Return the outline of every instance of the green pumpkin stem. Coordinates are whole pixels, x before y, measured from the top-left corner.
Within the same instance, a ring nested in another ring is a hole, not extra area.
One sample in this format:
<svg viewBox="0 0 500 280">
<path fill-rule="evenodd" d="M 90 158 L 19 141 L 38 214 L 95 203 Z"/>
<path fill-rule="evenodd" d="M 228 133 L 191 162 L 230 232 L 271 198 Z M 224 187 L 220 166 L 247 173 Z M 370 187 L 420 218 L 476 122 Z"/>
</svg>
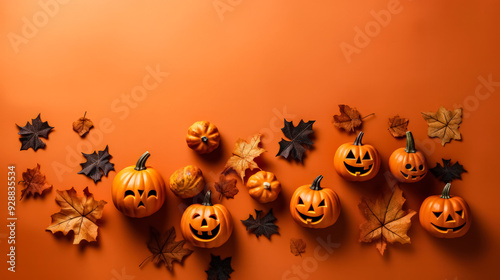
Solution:
<svg viewBox="0 0 500 280">
<path fill-rule="evenodd" d="M 207 191 L 204 197 L 204 199 L 202 203 L 202 205 L 207 206 L 213 206 L 212 202 L 211 201 L 211 191 L 209 191 L 211 190 Z"/>
<path fill-rule="evenodd" d="M 150 157 L 150 154 L 147 150 L 139 159 L 136 164 L 136 167 L 134 169 L 138 171 L 146 170 L 147 169 L 146 164 L 147 159 Z"/>
<path fill-rule="evenodd" d="M 441 198 L 445 199 L 449 199 L 451 198 L 449 192 L 450 192 L 451 184 L 452 183 L 447 183 L 444 188 L 440 197 Z"/>
<path fill-rule="evenodd" d="M 318 176 L 317 176 L 310 187 L 310 189 L 318 191 L 323 189 L 320 185 L 320 181 L 324 178 L 322 177 L 324 176 L 320 175 Z"/>
<path fill-rule="evenodd" d="M 405 150 L 406 153 L 415 153 L 417 151 L 415 147 L 414 139 L 412 133 L 409 131 L 406 132 L 407 142 Z"/>
<path fill-rule="evenodd" d="M 356 138 L 353 144 L 353 145 L 362 146 L 363 144 L 362 145 L 362 140 L 364 133 L 361 131 Z"/>
</svg>

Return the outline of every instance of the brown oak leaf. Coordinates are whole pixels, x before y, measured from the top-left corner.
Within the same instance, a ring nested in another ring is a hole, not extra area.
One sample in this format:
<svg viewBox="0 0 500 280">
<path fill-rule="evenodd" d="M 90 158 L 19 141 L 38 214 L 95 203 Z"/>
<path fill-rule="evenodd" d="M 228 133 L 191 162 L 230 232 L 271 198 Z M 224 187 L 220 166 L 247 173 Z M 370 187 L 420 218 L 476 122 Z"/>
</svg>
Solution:
<svg viewBox="0 0 500 280">
<path fill-rule="evenodd" d="M 376 247 L 379 251 L 382 256 L 388 243 L 398 242 L 402 244 L 406 244 L 410 243 L 410 238 L 407 233 L 411 226 L 411 218 L 417 213 L 412 210 L 405 211 L 402 209 L 406 200 L 403 196 L 403 192 L 397 185 L 393 192 L 387 191 L 375 200 L 367 199 L 363 198 L 362 202 L 359 204 L 359 208 L 365 218 L 365 222 L 360 225 L 360 242 L 377 242 Z"/>
<path fill-rule="evenodd" d="M 20 200 L 22 200 L 25 195 L 29 196 L 30 195 L 42 195 L 43 192 L 52 188 L 52 185 L 46 183 L 46 177 L 40 171 L 40 166 L 38 163 L 35 168 L 31 169 L 28 168 L 27 171 L 22 173 L 23 180 L 18 182 L 25 187 L 21 191 L 21 196 Z"/>
<path fill-rule="evenodd" d="M 295 255 L 296 256 L 302 256 L 302 253 L 305 253 L 306 243 L 301 239 L 300 238 L 298 239 L 291 238 L 290 241 L 290 247 L 291 253 Z"/>
<path fill-rule="evenodd" d="M 253 160 L 265 151 L 264 149 L 259 147 L 259 144 L 261 140 L 261 134 L 256 134 L 248 142 L 243 139 L 239 138 L 235 144 L 234 149 L 232 155 L 227 162 L 225 168 L 234 170 L 240 176 L 243 182 L 245 175 L 245 171 L 248 169 L 252 170 L 258 167 L 257 163 Z"/>
<path fill-rule="evenodd" d="M 52 222 L 46 230 L 53 232 L 51 233 L 61 232 L 65 235 L 72 231 L 74 232 L 74 239 L 73 244 L 79 244 L 83 239 L 89 242 L 97 240 L 98 230 L 97 220 L 101 219 L 104 206 L 107 202 L 103 200 L 96 201 L 86 186 L 83 192 L 83 197 L 78 197 L 75 189 L 66 190 L 62 191 L 57 190 L 56 202 L 61 207 L 61 211 L 52 215 Z"/>
<path fill-rule="evenodd" d="M 150 231 L 150 239 L 147 246 L 150 251 L 151 251 L 152 255 L 145 259 L 139 266 L 140 267 L 148 260 L 152 258 L 153 262 L 158 265 L 164 263 L 167 269 L 171 271 L 173 270 L 173 262 L 175 261 L 180 263 L 186 257 L 190 255 L 193 251 L 189 249 L 183 247 L 185 243 L 185 240 L 175 241 L 176 235 L 175 229 L 176 228 L 172 227 L 168 230 L 162 234 L 157 230 L 151 226 Z"/>
<path fill-rule="evenodd" d="M 398 115 L 395 116 L 389 119 L 389 127 L 388 129 L 392 136 L 397 138 L 398 137 L 405 137 L 406 135 L 407 128 L 409 123 L 409 119 L 405 118 L 402 118 Z"/>
<path fill-rule="evenodd" d="M 220 193 L 220 199 L 223 196 L 229 199 L 230 198 L 234 198 L 234 197 L 239 191 L 239 190 L 236 186 L 237 180 L 234 178 L 229 178 L 228 180 L 227 176 L 222 173 L 219 177 L 219 181 L 215 183 L 215 190 Z"/>
<path fill-rule="evenodd" d="M 88 112 L 85 112 L 84 116 L 73 122 L 73 130 L 78 133 L 80 137 L 82 137 L 89 132 L 89 130 L 93 127 L 93 123 L 90 119 L 86 118 L 86 113 Z"/>
<path fill-rule="evenodd" d="M 432 138 L 436 137 L 441 139 L 442 146 L 444 146 L 452 140 L 461 140 L 461 135 L 458 130 L 462 119 L 462 108 L 458 108 L 452 111 L 448 111 L 442 105 L 436 113 L 430 112 L 421 112 L 424 119 L 428 124 L 428 136 Z"/>
<path fill-rule="evenodd" d="M 359 112 L 356 108 L 352 108 L 348 105 L 340 104 L 339 107 L 340 115 L 333 115 L 333 124 L 338 128 L 343 129 L 348 132 L 354 132 L 356 128 L 360 127 L 363 119 L 369 116 L 374 115 L 373 113 L 366 116 L 362 118 Z"/>
</svg>

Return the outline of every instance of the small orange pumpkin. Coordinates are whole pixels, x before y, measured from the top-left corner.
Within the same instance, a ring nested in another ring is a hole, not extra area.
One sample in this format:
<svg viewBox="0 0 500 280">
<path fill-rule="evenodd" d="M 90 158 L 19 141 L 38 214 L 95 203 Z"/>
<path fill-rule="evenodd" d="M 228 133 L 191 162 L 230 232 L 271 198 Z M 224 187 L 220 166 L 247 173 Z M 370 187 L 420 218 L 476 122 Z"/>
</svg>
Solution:
<svg viewBox="0 0 500 280">
<path fill-rule="evenodd" d="M 205 187 L 205 181 L 201 170 L 197 167 L 192 165 L 187 166 L 177 170 L 171 175 L 170 180 L 170 188 L 173 193 L 177 196 L 184 199 L 193 197 L 200 193 Z"/>
<path fill-rule="evenodd" d="M 139 159 L 136 165 L 127 167 L 117 173 L 113 181 L 111 190 L 113 203 L 118 210 L 124 214 L 131 217 L 138 218 L 149 216 L 158 211 L 164 203 L 166 195 L 166 189 L 164 181 L 162 177 L 156 170 L 151 167 L 146 167 L 146 162 L 150 155 L 150 152 L 145 152 Z"/>
<path fill-rule="evenodd" d="M 364 133 L 360 132 L 355 140 L 353 144 L 347 143 L 340 146 L 337 150 L 334 157 L 334 167 L 338 174 L 345 179 L 351 181 L 366 181 L 371 179 L 378 173 L 380 166 L 380 159 L 377 150 L 371 145 L 362 145 L 362 138 Z"/>
<path fill-rule="evenodd" d="M 469 206 L 463 198 L 455 196 L 450 196 L 449 192 L 450 190 L 451 184 L 447 183 L 442 192 L 441 196 L 437 195 L 427 197 L 421 205 L 419 213 L 419 220 L 422 227 L 433 236 L 441 238 L 453 238 L 460 237 L 466 234 L 471 225 L 471 215 Z"/>
<path fill-rule="evenodd" d="M 389 159 L 389 164 L 390 170 L 393 175 L 398 181 L 406 183 L 412 183 L 420 181 L 426 174 L 428 170 L 424 154 L 416 150 L 412 133 L 409 131 L 406 132 L 407 140 L 406 148 L 400 148 L 394 151 L 391 155 Z"/>
<path fill-rule="evenodd" d="M 212 205 L 211 200 L 211 191 L 208 191 L 205 196 L 202 204 L 194 204 L 189 206 L 184 212 L 181 219 L 181 231 L 185 240 L 195 246 L 205 248 L 212 248 L 221 246 L 230 238 L 233 228 L 232 216 L 225 206 L 218 204 Z"/>
<path fill-rule="evenodd" d="M 200 154 L 204 154 L 209 153 L 213 151 L 218 148 L 220 141 L 220 135 L 217 127 L 211 123 L 207 121 L 198 121 L 189 127 L 186 138 L 187 146 Z"/>
<path fill-rule="evenodd" d="M 273 173 L 264 171 L 260 171 L 250 176 L 246 184 L 249 189 L 249 193 L 252 198 L 256 200 L 260 203 L 266 203 L 274 201 L 278 196 L 281 190 L 281 185 Z"/>
<path fill-rule="evenodd" d="M 290 212 L 294 220 L 302 226 L 310 228 L 325 228 L 334 224 L 337 220 L 340 214 L 341 207 L 338 195 L 331 188 L 323 188 L 319 185 L 323 177 L 324 176 L 320 175 L 313 181 L 312 185 L 304 185 L 296 189 L 292 196 L 290 203 Z"/>
</svg>

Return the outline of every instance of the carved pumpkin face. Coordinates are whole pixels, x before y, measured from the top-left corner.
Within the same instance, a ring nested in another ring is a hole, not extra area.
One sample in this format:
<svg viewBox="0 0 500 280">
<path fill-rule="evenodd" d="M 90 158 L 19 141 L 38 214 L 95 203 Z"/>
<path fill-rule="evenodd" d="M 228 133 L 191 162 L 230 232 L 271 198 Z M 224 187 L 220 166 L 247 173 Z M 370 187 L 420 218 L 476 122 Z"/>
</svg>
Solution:
<svg viewBox="0 0 500 280">
<path fill-rule="evenodd" d="M 314 228 L 325 228 L 334 224 L 338 218 L 340 213 L 340 202 L 336 193 L 332 190 L 328 188 L 323 188 L 320 186 L 320 182 L 323 176 L 319 175 L 314 181 L 312 185 L 305 185 L 298 188 L 295 191 L 290 202 L 290 211 L 293 218 L 296 222 L 305 227 Z"/>
<path fill-rule="evenodd" d="M 204 154 L 209 153 L 215 150 L 219 146 L 220 140 L 220 135 L 217 127 L 211 123 L 207 121 L 198 121 L 189 127 L 186 137 L 187 146 L 200 154 Z"/>
<path fill-rule="evenodd" d="M 334 159 L 334 165 L 337 172 L 340 175 L 344 178 L 351 181 L 365 181 L 371 179 L 378 173 L 380 166 L 380 159 L 377 151 L 372 145 L 363 145 L 362 142 L 363 132 L 360 132 L 353 144 L 347 143 L 340 146 L 337 150 Z"/>
<path fill-rule="evenodd" d="M 155 169 L 145 166 L 146 162 L 150 155 L 147 151 L 138 161 L 136 166 L 129 166 L 120 171 L 114 178 L 112 186 L 112 197 L 114 204 L 119 211 L 128 216 L 138 218 L 149 216 L 158 211 L 163 205 L 166 195 L 166 191 L 165 184 L 161 176 Z"/>
<path fill-rule="evenodd" d="M 441 196 L 436 195 L 426 198 L 422 204 L 419 213 L 419 219 L 422 227 L 432 235 L 441 238 L 451 238 L 460 237 L 466 234 L 471 225 L 471 219 L 469 206 L 463 198 L 449 195 L 450 183 L 445 186 Z"/>
<path fill-rule="evenodd" d="M 220 204 L 212 205 L 210 201 L 212 192 L 208 191 L 202 204 L 194 204 L 188 207 L 183 214 L 181 221 L 181 231 L 185 239 L 193 245 L 198 247 L 209 248 L 218 247 L 224 244 L 228 240 L 231 235 L 233 228 L 232 218 L 226 207 Z"/>
<path fill-rule="evenodd" d="M 407 144 L 406 148 L 400 148 L 394 151 L 391 155 L 389 159 L 389 165 L 391 172 L 396 179 L 401 182 L 410 183 L 417 182 L 421 180 L 426 174 L 428 170 L 425 159 L 425 156 L 421 152 L 416 150 L 415 147 L 413 137 L 410 131 L 406 132 L 407 138 Z"/>
</svg>

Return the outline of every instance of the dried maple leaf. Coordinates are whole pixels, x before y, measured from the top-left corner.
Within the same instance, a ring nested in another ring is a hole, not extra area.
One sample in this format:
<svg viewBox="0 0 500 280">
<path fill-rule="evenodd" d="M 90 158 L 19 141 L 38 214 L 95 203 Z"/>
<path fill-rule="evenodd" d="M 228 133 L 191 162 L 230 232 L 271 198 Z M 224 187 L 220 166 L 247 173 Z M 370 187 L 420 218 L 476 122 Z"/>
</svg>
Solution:
<svg viewBox="0 0 500 280">
<path fill-rule="evenodd" d="M 27 171 L 22 173 L 23 180 L 18 183 L 24 185 L 24 189 L 21 190 L 21 196 L 20 200 L 22 200 L 25 194 L 29 196 L 30 195 L 34 195 L 36 194 L 41 195 L 46 190 L 52 188 L 52 185 L 46 183 L 46 177 L 40 171 L 40 166 L 38 163 L 35 168 L 31 169 L 28 168 Z"/>
<path fill-rule="evenodd" d="M 181 263 L 184 258 L 190 255 L 193 251 L 189 249 L 183 247 L 186 240 L 176 241 L 175 242 L 176 234 L 174 226 L 162 234 L 152 227 L 150 229 L 150 239 L 148 243 L 148 249 L 151 251 L 152 255 L 145 259 L 139 266 L 140 268 L 147 260 L 152 258 L 153 262 L 158 265 L 164 263 L 168 270 L 172 271 L 174 261 Z"/>
<path fill-rule="evenodd" d="M 86 118 L 86 113 L 88 112 L 85 112 L 84 116 L 78 119 L 77 121 L 73 122 L 73 130 L 76 132 L 82 137 L 89 132 L 89 130 L 93 127 L 93 123 L 90 119 Z"/>
<path fill-rule="evenodd" d="M 97 154 L 95 150 L 92 154 L 86 154 L 82 152 L 83 156 L 87 159 L 87 162 L 81 163 L 82 169 L 78 174 L 83 174 L 90 178 L 94 180 L 94 184 L 100 181 L 103 174 L 106 176 L 108 175 L 109 171 L 114 170 L 114 164 L 109 162 L 111 156 L 108 152 L 108 145 L 103 151 L 98 151 Z"/>
<path fill-rule="evenodd" d="M 229 170 L 233 170 L 238 173 L 243 182 L 245 175 L 245 171 L 248 169 L 252 170 L 255 168 L 259 168 L 257 164 L 253 159 L 261 155 L 265 150 L 259 147 L 259 144 L 261 140 L 261 134 L 255 134 L 248 143 L 243 139 L 238 139 L 235 145 L 232 155 L 227 162 L 225 168 Z"/>
<path fill-rule="evenodd" d="M 32 125 L 28 121 L 24 127 L 20 127 L 20 126 L 16 124 L 19 130 L 19 135 L 21 135 L 20 140 L 22 144 L 21 150 L 27 150 L 31 147 L 35 152 L 40 148 L 45 148 L 46 144 L 39 138 L 42 137 L 48 140 L 48 135 L 54 127 L 49 126 L 48 122 L 41 122 L 41 114 L 39 114 L 36 119 L 32 119 Z"/>
<path fill-rule="evenodd" d="M 83 239 L 89 242 L 96 241 L 98 233 L 98 227 L 97 222 L 102 216 L 102 212 L 104 207 L 107 202 L 103 200 L 98 201 L 94 200 L 94 196 L 89 191 L 87 186 L 82 193 L 84 193 L 83 197 L 78 197 L 74 188 L 62 191 L 57 190 L 56 202 L 61 207 L 61 211 L 52 215 L 52 223 L 46 230 L 53 232 L 51 233 L 61 232 L 65 235 L 72 231 L 74 232 L 74 239 L 73 244 L 79 244 Z"/>
<path fill-rule="evenodd" d="M 405 118 L 402 118 L 398 115 L 395 116 L 389 119 L 389 127 L 388 129 L 392 136 L 395 137 L 405 137 L 406 135 L 407 127 L 409 123 L 409 119 Z"/>
<path fill-rule="evenodd" d="M 232 257 L 229 257 L 222 260 L 219 256 L 215 256 L 211 254 L 211 260 L 209 265 L 210 265 L 209 269 L 206 272 L 208 277 L 206 278 L 209 280 L 226 280 L 231 278 L 230 274 L 234 271 L 231 266 L 231 261 Z"/>
<path fill-rule="evenodd" d="M 220 193 L 220 199 L 223 196 L 229 199 L 230 198 L 234 198 L 234 197 L 239 191 L 236 185 L 237 182 L 235 178 L 231 178 L 227 179 L 227 176 L 223 174 L 220 174 L 219 179 L 219 181 L 215 183 L 215 190 Z"/>
<path fill-rule="evenodd" d="M 410 243 L 410 239 L 407 233 L 411 226 L 411 218 L 417 213 L 413 210 L 405 211 L 402 208 L 406 200 L 403 196 L 403 192 L 397 185 L 393 192 L 387 192 L 375 200 L 370 200 L 363 198 L 362 202 L 359 204 L 359 208 L 366 220 L 360 226 L 360 242 L 377 242 L 376 246 L 382 256 L 388 243 L 398 242 L 402 244 Z"/>
<path fill-rule="evenodd" d="M 451 160 L 442 159 L 443 165 L 442 167 L 440 163 L 438 163 L 434 168 L 430 168 L 429 171 L 438 179 L 443 182 L 448 183 L 452 182 L 455 179 L 461 179 L 461 174 L 465 172 L 467 172 L 464 168 L 458 161 L 456 162 L 452 165 L 450 164 Z"/>
<path fill-rule="evenodd" d="M 313 131 L 312 127 L 315 121 L 311 121 L 305 122 L 301 119 L 298 125 L 294 128 L 293 122 L 288 122 L 285 118 L 284 123 L 284 127 L 281 129 L 283 133 L 290 141 L 284 140 L 283 137 L 279 143 L 280 147 L 278 154 L 275 156 L 281 156 L 288 159 L 291 153 L 294 159 L 301 162 L 303 160 L 303 156 L 306 150 L 305 146 L 311 148 L 314 143 L 309 137 L 314 131 Z"/>
<path fill-rule="evenodd" d="M 306 243 L 301 239 L 296 239 L 292 238 L 291 240 L 290 238 L 290 247 L 291 253 L 295 255 L 296 256 L 303 256 L 300 254 L 305 253 Z"/>
<path fill-rule="evenodd" d="M 343 129 L 348 132 L 355 132 L 355 129 L 361 126 L 363 119 L 369 116 L 374 115 L 373 113 L 365 116 L 366 117 L 361 117 L 360 113 L 356 108 L 352 108 L 348 105 L 340 104 L 339 107 L 340 115 L 333 115 L 333 124 L 338 128 Z"/>
<path fill-rule="evenodd" d="M 436 113 L 430 112 L 421 112 L 424 119 L 428 124 L 428 136 L 432 138 L 436 137 L 441 139 L 442 146 L 445 146 L 445 144 L 450 142 L 452 139 L 457 140 L 461 140 L 461 135 L 458 130 L 462 119 L 462 108 L 458 108 L 452 111 L 447 111 L 442 105 Z"/>
<path fill-rule="evenodd" d="M 278 226 L 274 224 L 277 219 L 275 217 L 272 212 L 271 208 L 268 213 L 262 218 L 261 217 L 262 210 L 255 210 L 256 214 L 256 219 L 250 214 L 248 220 L 241 220 L 241 221 L 249 232 L 254 234 L 258 237 L 262 235 L 270 239 L 272 234 L 278 234 L 279 236 Z"/>
</svg>

